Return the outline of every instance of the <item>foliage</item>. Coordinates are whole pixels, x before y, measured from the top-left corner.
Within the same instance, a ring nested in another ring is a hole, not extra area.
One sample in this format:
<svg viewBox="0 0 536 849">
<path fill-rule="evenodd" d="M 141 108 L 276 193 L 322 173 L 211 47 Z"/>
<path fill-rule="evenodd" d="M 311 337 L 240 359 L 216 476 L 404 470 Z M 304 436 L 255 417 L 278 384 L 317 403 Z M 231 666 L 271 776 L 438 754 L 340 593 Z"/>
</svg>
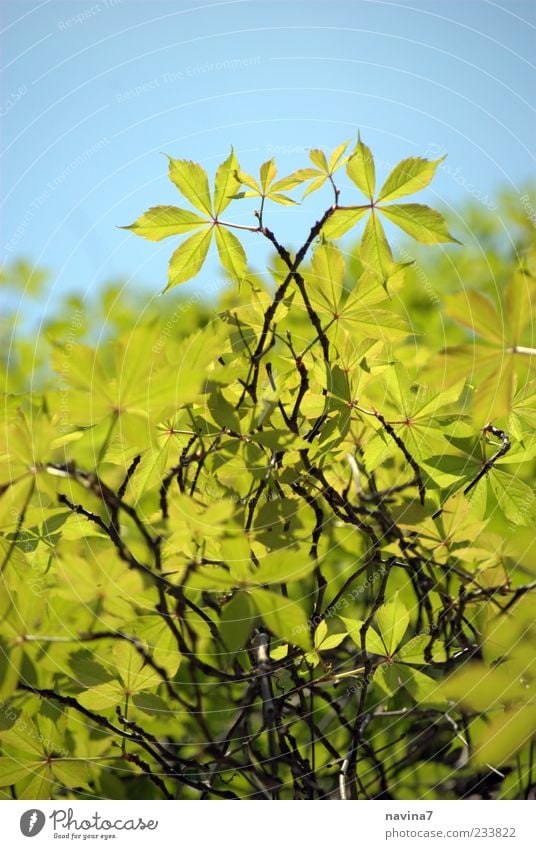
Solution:
<svg viewBox="0 0 536 849">
<path fill-rule="evenodd" d="M 170 261 L 166 297 L 145 312 L 114 287 L 88 309 L 71 297 L 49 322 L 38 344 L 25 329 L 6 341 L 0 468 L 0 701 L 0 792 L 7 798 L 460 798 L 467 795 L 521 797 L 531 792 L 534 717 L 534 623 L 530 608 L 536 584 L 533 533 L 536 499 L 530 485 L 535 451 L 532 305 L 535 297 L 535 251 L 529 228 L 520 237 L 517 255 L 479 254 L 469 244 L 415 263 L 396 233 L 426 245 L 456 243 L 441 212 L 404 198 L 427 188 L 442 160 L 403 159 L 377 190 L 373 154 L 360 138 L 327 154 L 313 148 L 308 166 L 280 178 L 274 160 L 262 164 L 258 179 L 243 172 L 233 151 L 216 171 L 213 190 L 201 165 L 169 157 L 169 176 L 188 206 L 154 206 L 127 228 L 151 241 L 179 237 Z M 287 247 L 265 223 L 270 203 L 291 207 L 293 190 L 331 192 L 330 201 L 296 252 Z M 213 243 L 230 284 L 215 308 L 195 297 L 183 302 L 174 287 L 198 275 Z M 241 237 L 266 239 L 274 251 L 266 276 L 250 268 Z M 3 284 L 40 291 L 47 277 L 21 262 L 4 276 Z M 254 202 L 252 226 L 221 219 L 222 212 Z M 358 245 L 339 242 L 362 227 Z M 463 272 L 463 287 L 451 273 L 452 263 Z"/>
</svg>

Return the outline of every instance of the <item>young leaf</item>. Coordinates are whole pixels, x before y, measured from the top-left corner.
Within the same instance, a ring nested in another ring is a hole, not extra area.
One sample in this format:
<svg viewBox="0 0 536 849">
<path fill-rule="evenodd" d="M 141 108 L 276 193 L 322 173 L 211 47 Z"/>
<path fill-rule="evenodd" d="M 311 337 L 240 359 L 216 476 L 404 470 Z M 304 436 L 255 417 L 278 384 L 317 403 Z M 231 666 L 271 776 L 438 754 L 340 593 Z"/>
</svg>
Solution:
<svg viewBox="0 0 536 849">
<path fill-rule="evenodd" d="M 207 174 L 200 164 L 185 160 L 178 160 L 168 157 L 169 161 L 169 177 L 186 199 L 196 208 L 212 217 L 212 211 L 210 193 Z"/>
<path fill-rule="evenodd" d="M 429 185 L 437 168 L 446 156 L 434 161 L 418 157 L 407 158 L 398 163 L 388 176 L 378 195 L 377 202 L 391 200 L 417 192 Z"/>
<path fill-rule="evenodd" d="M 193 235 L 184 241 L 174 253 L 170 260 L 168 274 L 168 284 L 164 292 L 181 283 L 185 282 L 193 277 L 199 272 L 206 258 L 212 237 L 213 226 Z"/>
<path fill-rule="evenodd" d="M 441 214 L 435 210 L 427 206 L 419 204 L 393 204 L 386 207 L 377 207 L 382 214 L 417 241 L 427 244 L 434 244 L 450 242 L 460 243 L 449 233 L 447 223 Z"/>
<path fill-rule="evenodd" d="M 372 203 L 375 189 L 375 169 L 374 160 L 371 151 L 366 145 L 362 143 L 359 134 L 358 142 L 354 151 L 349 158 L 346 165 L 346 170 L 349 177 L 358 187 Z"/>
<path fill-rule="evenodd" d="M 132 224 L 121 228 L 130 230 L 139 236 L 152 241 L 159 241 L 170 236 L 179 235 L 203 227 L 209 222 L 191 211 L 172 206 L 157 206 L 149 209 Z"/>
<path fill-rule="evenodd" d="M 246 274 L 247 270 L 247 258 L 241 243 L 234 234 L 224 227 L 216 226 L 216 243 L 220 260 L 223 266 L 229 274 L 235 281 L 240 282 Z"/>
</svg>

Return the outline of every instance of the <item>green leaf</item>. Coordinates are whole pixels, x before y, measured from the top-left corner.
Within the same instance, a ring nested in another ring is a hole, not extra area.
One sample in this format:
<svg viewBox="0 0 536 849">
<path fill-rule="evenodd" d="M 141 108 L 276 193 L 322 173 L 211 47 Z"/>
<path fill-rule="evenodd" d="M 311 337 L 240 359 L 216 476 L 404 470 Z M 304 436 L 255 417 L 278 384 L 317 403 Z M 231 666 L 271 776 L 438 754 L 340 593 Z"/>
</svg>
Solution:
<svg viewBox="0 0 536 849">
<path fill-rule="evenodd" d="M 271 192 L 277 192 L 288 191 L 305 182 L 317 176 L 319 172 L 315 169 L 308 168 L 304 168 L 296 171 L 274 183 L 271 187 Z"/>
<path fill-rule="evenodd" d="M 258 568 L 252 576 L 256 583 L 263 584 L 284 583 L 299 580 L 312 572 L 316 565 L 316 561 L 308 556 L 304 550 L 293 551 L 288 549 L 282 549 L 268 554 L 263 557 Z"/>
<path fill-rule="evenodd" d="M 490 764 L 496 767 L 500 767 L 513 760 L 518 752 L 534 737 L 536 725 L 536 707 L 533 703 L 521 704 L 501 712 L 492 718 L 478 738 L 474 756 L 476 765 L 489 768 Z"/>
<path fill-rule="evenodd" d="M 214 188 L 214 214 L 217 219 L 231 201 L 233 196 L 238 192 L 241 183 L 237 180 L 236 173 L 238 169 L 238 163 L 232 147 L 230 155 L 218 168 L 216 172 Z"/>
<path fill-rule="evenodd" d="M 157 695 L 149 693 L 136 693 L 132 699 L 133 704 L 138 708 L 147 714 L 156 716 L 162 719 L 169 719 L 171 712 L 169 707 L 163 699 Z"/>
<path fill-rule="evenodd" d="M 504 330 L 502 320 L 490 299 L 481 292 L 468 290 L 445 296 L 444 301 L 446 314 L 451 318 L 469 328 L 490 343 L 500 346 L 504 346 Z"/>
<path fill-rule="evenodd" d="M 488 484 L 494 495 L 497 503 L 507 519 L 515 525 L 524 525 L 529 526 L 536 521 L 536 496 L 532 488 L 516 476 L 493 467 L 488 476 Z"/>
<path fill-rule="evenodd" d="M 241 282 L 247 273 L 247 258 L 242 245 L 235 235 L 223 226 L 217 226 L 215 230 L 217 248 L 220 260 L 222 264 L 234 281 Z"/>
<path fill-rule="evenodd" d="M 158 673 L 150 666 L 146 664 L 144 659 L 131 642 L 127 641 L 119 641 L 114 646 L 112 651 L 114 663 L 121 679 L 124 684 L 124 689 L 127 694 L 131 695 L 135 693 L 159 684 L 161 679 Z"/>
<path fill-rule="evenodd" d="M 172 206 L 158 206 L 151 208 L 132 224 L 121 228 L 130 230 L 139 236 L 151 241 L 159 241 L 170 236 L 179 235 L 205 226 L 208 222 L 191 211 Z"/>
<path fill-rule="evenodd" d="M 322 175 L 313 180 L 307 187 L 303 193 L 302 200 L 306 198 L 310 194 L 320 189 L 325 183 L 327 179 L 327 176 Z"/>
<path fill-rule="evenodd" d="M 50 769 L 43 767 L 36 769 L 31 780 L 19 794 L 18 798 L 22 800 L 31 800 L 50 799 L 53 789 L 53 784 L 50 777 Z"/>
<path fill-rule="evenodd" d="M 342 143 L 335 148 L 332 152 L 329 162 L 329 172 L 332 173 L 336 170 L 341 167 L 345 160 L 343 158 L 350 141 L 349 140 Z"/>
<path fill-rule="evenodd" d="M 445 700 L 438 682 L 418 670 L 408 667 L 404 667 L 398 664 L 393 664 L 405 687 L 417 703 L 432 704 L 444 704 Z"/>
<path fill-rule="evenodd" d="M 378 276 L 384 285 L 387 283 L 393 266 L 393 259 L 390 247 L 386 238 L 381 221 L 377 215 L 373 212 L 370 216 L 365 227 L 361 241 L 360 248 L 362 262 L 368 270 Z"/>
<path fill-rule="evenodd" d="M 193 277 L 195 277 L 200 270 L 207 256 L 212 237 L 213 228 L 212 226 L 193 235 L 184 241 L 173 254 L 170 260 L 168 272 L 168 283 L 164 291 L 167 291 L 175 286 L 187 281 Z"/>
<path fill-rule="evenodd" d="M 223 607 L 219 625 L 220 634 L 224 644 L 231 655 L 240 652 L 245 648 L 249 636 L 254 626 L 257 615 L 249 593 L 243 591 L 235 593 Z"/>
<path fill-rule="evenodd" d="M 335 210 L 322 227 L 322 235 L 328 240 L 340 238 L 354 226 L 359 222 L 359 220 L 369 211 L 367 207 L 361 208 L 339 209 Z"/>
<path fill-rule="evenodd" d="M 421 190 L 428 186 L 432 179 L 438 166 L 446 158 L 445 156 L 437 160 L 429 160 L 419 157 L 410 157 L 399 162 L 391 172 L 379 192 L 377 202 L 389 200 L 412 194 Z"/>
<path fill-rule="evenodd" d="M 88 773 L 88 769 L 87 764 L 83 761 L 68 761 L 62 758 L 54 758 L 50 763 L 53 778 L 68 788 L 87 787 Z"/>
<path fill-rule="evenodd" d="M 324 619 L 319 624 L 315 631 L 314 636 L 314 644 L 315 648 L 319 648 L 318 647 L 326 637 L 328 633 L 328 628 Z"/>
<path fill-rule="evenodd" d="M 325 651 L 330 650 L 339 646 L 346 638 L 346 633 L 336 633 L 328 636 L 324 639 L 318 647 L 318 651 Z"/>
<path fill-rule="evenodd" d="M 291 205 L 295 205 L 298 203 L 291 198 L 283 194 L 279 193 L 275 193 L 271 190 L 266 196 L 272 201 L 286 206 Z"/>
<path fill-rule="evenodd" d="M 357 144 L 355 149 L 347 161 L 346 168 L 347 174 L 354 183 L 372 203 L 375 189 L 375 168 L 373 155 L 368 147 L 362 143 L 359 134 Z"/>
<path fill-rule="evenodd" d="M 94 660 L 92 656 L 87 652 L 81 651 L 72 656 L 69 661 L 69 665 L 73 673 L 74 678 L 79 685 L 85 688 L 90 688 L 109 681 L 112 677 L 109 671 L 103 666 Z"/>
<path fill-rule="evenodd" d="M 241 185 L 246 185 L 252 190 L 253 194 L 249 193 L 239 193 L 246 197 L 250 197 L 256 195 L 261 195 L 262 193 L 261 189 L 257 182 L 253 177 L 246 173 L 240 170 L 235 173 L 236 178 Z"/>
<path fill-rule="evenodd" d="M 207 174 L 200 164 L 185 160 L 178 160 L 168 157 L 169 163 L 169 177 L 183 195 L 191 204 L 202 212 L 208 214 L 212 219 L 212 211 L 209 184 Z"/>
<path fill-rule="evenodd" d="M 401 641 L 406 631 L 409 624 L 409 614 L 403 603 L 397 599 L 379 608 L 375 615 L 375 620 L 387 655 L 392 657 Z"/>
<path fill-rule="evenodd" d="M 312 648 L 308 621 L 305 611 L 298 603 L 276 593 L 265 590 L 252 590 L 251 595 L 265 626 L 276 636 L 291 644 L 296 645 L 307 651 Z"/>
<path fill-rule="evenodd" d="M 397 665 L 384 662 L 377 666 L 373 674 L 373 681 L 387 697 L 393 696 L 400 688 L 400 683 L 397 671 Z"/>
<path fill-rule="evenodd" d="M 270 187 L 277 174 L 277 168 L 275 164 L 275 160 L 273 158 L 261 164 L 260 171 L 260 183 L 263 194 L 267 194 Z"/>
<path fill-rule="evenodd" d="M 428 206 L 413 203 L 400 205 L 394 204 L 384 207 L 377 207 L 382 214 L 417 241 L 427 244 L 434 244 L 450 242 L 460 243 L 449 233 L 447 223 L 441 214 Z"/>
<path fill-rule="evenodd" d="M 385 647 L 377 632 L 370 625 L 367 629 L 365 637 L 366 643 L 365 642 L 367 652 L 384 656 L 385 654 Z M 347 629 L 349 635 L 359 649 L 361 650 L 361 629 L 364 623 L 363 620 L 354 620 L 340 617 Z"/>
<path fill-rule="evenodd" d="M 426 663 L 425 654 L 426 647 L 430 644 L 431 636 L 424 634 L 419 634 L 412 638 L 397 650 L 397 659 L 406 663 L 416 663 L 421 664 Z M 445 662 L 447 658 L 446 651 L 443 643 L 436 640 L 432 645 L 431 659 L 435 662 Z"/>
<path fill-rule="evenodd" d="M 125 697 L 125 693 L 123 688 L 118 681 L 112 681 L 87 690 L 78 697 L 78 700 L 82 706 L 92 710 L 101 710 L 113 707 L 121 702 Z"/>
<path fill-rule="evenodd" d="M 2 787 L 14 784 L 32 773 L 35 766 L 39 761 L 28 760 L 20 763 L 9 757 L 0 757 L 0 786 Z"/>
<path fill-rule="evenodd" d="M 333 244 L 328 242 L 320 245 L 314 252 L 311 265 L 311 270 L 313 275 L 320 290 L 326 290 L 330 297 L 328 302 L 335 307 L 339 304 L 342 290 L 346 267 L 343 255 L 339 249 Z"/>
<path fill-rule="evenodd" d="M 309 149 L 309 157 L 313 164 L 323 172 L 327 175 L 329 172 L 329 168 L 327 160 L 325 154 L 322 150 L 318 149 Z"/>
</svg>

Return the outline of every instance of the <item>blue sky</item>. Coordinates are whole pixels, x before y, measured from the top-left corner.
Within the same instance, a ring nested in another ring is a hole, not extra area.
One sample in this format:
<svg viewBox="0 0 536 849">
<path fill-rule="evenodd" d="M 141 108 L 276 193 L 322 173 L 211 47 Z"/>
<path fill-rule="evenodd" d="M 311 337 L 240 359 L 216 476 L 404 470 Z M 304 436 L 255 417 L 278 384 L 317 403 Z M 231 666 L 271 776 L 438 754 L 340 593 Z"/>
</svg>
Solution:
<svg viewBox="0 0 536 849">
<path fill-rule="evenodd" d="M 120 276 L 158 293 L 164 285 L 171 242 L 148 243 L 119 228 L 156 203 L 181 203 L 167 176 L 162 150 L 177 158 L 197 159 L 212 173 L 233 144 L 244 170 L 253 170 L 274 154 L 284 174 L 306 164 L 308 147 L 331 147 L 357 133 L 357 127 L 379 160 L 380 177 L 403 156 L 449 154 L 448 161 L 422 200 L 433 205 L 452 205 L 451 227 L 456 230 L 456 208 L 472 194 L 489 201 L 500 186 L 511 186 L 516 192 L 533 172 L 534 114 L 536 6 L 533 2 L 382 2 L 378 0 L 286 2 L 232 0 L 228 2 L 115 0 L 83 0 L 36 2 L 4 0 L 1 19 L 3 66 L 0 102 L 2 121 L 2 180 L 1 247 L 4 262 L 23 254 L 55 271 L 48 301 L 64 290 L 92 293 L 105 281 Z M 322 204 L 322 197 L 316 195 L 296 209 L 276 208 L 271 221 L 296 245 Z M 266 253 L 254 235 L 247 244 L 254 263 L 261 264 Z M 210 289 L 217 266 L 209 262 L 198 284 Z M 234 220 L 249 223 L 251 207 L 233 205 Z"/>
</svg>

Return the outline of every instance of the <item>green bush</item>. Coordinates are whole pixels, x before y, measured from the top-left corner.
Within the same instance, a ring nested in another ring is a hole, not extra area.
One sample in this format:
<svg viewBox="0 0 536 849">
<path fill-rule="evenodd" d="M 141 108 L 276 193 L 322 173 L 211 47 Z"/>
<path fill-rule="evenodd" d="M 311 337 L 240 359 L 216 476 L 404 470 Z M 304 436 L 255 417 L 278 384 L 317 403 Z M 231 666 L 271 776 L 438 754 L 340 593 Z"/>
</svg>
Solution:
<svg viewBox="0 0 536 849">
<path fill-rule="evenodd" d="M 311 149 L 310 165 L 280 179 L 273 159 L 261 166 L 258 180 L 242 172 L 233 151 L 216 171 L 213 192 L 200 164 L 169 158 L 169 176 L 189 206 L 151 208 L 127 229 L 152 241 L 182 236 L 170 260 L 167 290 L 199 274 L 213 240 L 229 283 L 217 305 L 171 293 L 149 305 L 113 286 L 87 309 L 73 296 L 61 305 L 39 341 L 10 317 L 3 362 L 5 385 L 0 462 L 0 665 L 0 793 L 6 798 L 398 798 L 525 797 L 532 785 L 532 734 L 536 721 L 533 606 L 535 496 L 530 484 L 535 453 L 532 309 L 536 290 L 534 240 L 526 219 L 519 215 L 518 249 L 511 256 L 497 248 L 491 213 L 471 212 L 478 243 L 431 249 L 415 263 L 404 237 L 432 246 L 455 242 L 441 213 L 404 198 L 426 188 L 443 160 L 403 159 L 377 191 L 372 153 L 359 137 L 353 149 L 343 143 L 330 155 Z M 332 195 L 300 249 L 293 251 L 268 227 L 271 202 L 291 207 L 295 189 Z M 3 276 L 4 286 L 42 290 L 48 280 L 22 261 Z M 268 240 L 274 256 L 264 275 L 250 269 L 242 240 Z M 248 198 L 254 206 L 251 225 L 227 220 L 229 205 L 242 222 Z M 363 228 L 359 243 L 351 247 L 355 227 Z"/>
</svg>

